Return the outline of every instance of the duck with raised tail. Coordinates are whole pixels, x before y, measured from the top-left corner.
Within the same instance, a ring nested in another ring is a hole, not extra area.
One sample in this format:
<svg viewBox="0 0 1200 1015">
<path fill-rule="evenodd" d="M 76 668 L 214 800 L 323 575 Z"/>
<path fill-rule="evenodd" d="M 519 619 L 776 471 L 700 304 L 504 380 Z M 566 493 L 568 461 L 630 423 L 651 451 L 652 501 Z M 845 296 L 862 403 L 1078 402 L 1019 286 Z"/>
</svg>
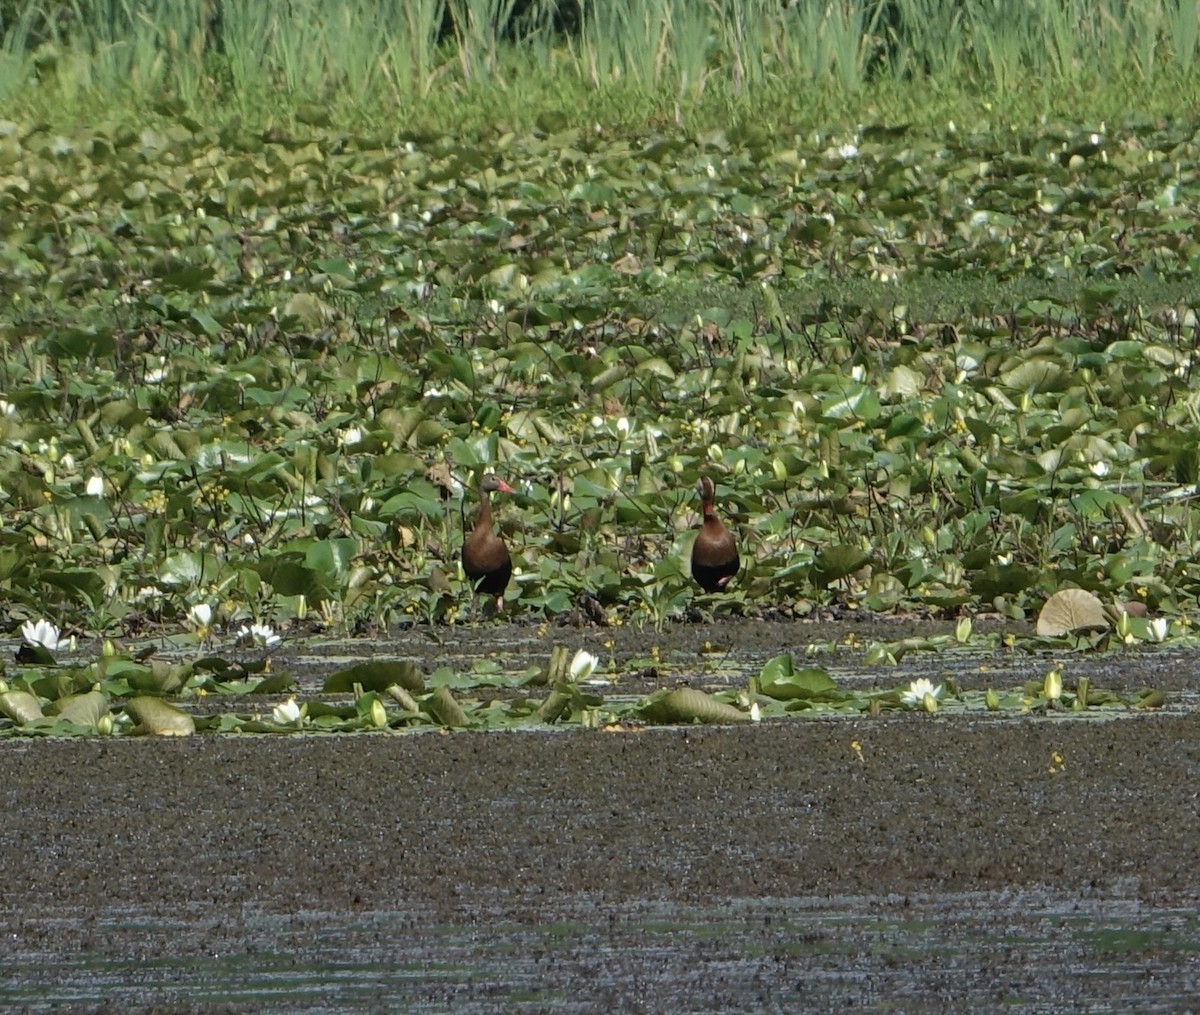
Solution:
<svg viewBox="0 0 1200 1015">
<path fill-rule="evenodd" d="M 704 477 L 698 481 L 696 488 L 702 503 L 703 520 L 701 528 L 693 543 L 691 565 L 692 574 L 697 583 L 707 592 L 723 591 L 730 580 L 738 572 L 740 561 L 735 538 L 716 515 L 714 508 L 715 488 L 711 479 Z"/>
<path fill-rule="evenodd" d="M 505 591 L 513 570 L 509 550 L 502 536 L 494 530 L 491 510 L 490 495 L 494 492 L 512 494 L 516 491 L 500 477 L 490 473 L 484 475 L 480 482 L 480 507 L 475 525 L 464 541 L 461 556 L 464 572 L 476 592 L 496 597 L 496 612 L 503 611 Z"/>
</svg>

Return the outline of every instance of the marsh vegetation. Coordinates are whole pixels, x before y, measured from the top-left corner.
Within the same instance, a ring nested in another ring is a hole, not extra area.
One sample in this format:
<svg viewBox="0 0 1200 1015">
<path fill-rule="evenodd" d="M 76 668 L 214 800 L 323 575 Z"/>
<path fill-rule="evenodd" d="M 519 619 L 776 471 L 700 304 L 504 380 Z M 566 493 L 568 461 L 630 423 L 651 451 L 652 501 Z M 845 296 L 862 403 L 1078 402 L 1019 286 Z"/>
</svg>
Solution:
<svg viewBox="0 0 1200 1015">
<path fill-rule="evenodd" d="M 1196 4 L 916 3 L 581 4 L 573 13 L 536 3 L 325 4 L 310 0 L 276 8 L 230 3 L 4 5 L 0 84 L 9 118 L 0 124 L 2 309 L 0 578 L 12 631 L 46 618 L 90 657 L 57 693 L 85 693 L 97 681 L 162 693 L 205 684 L 284 691 L 287 674 L 266 671 L 275 638 L 354 636 L 461 622 L 470 592 L 458 566 L 466 490 L 493 469 L 516 489 L 496 510 L 514 565 L 504 615 L 524 622 L 653 628 L 687 619 L 844 615 L 997 616 L 1021 631 L 1055 592 L 1072 587 L 1147 615 L 1114 614 L 1073 646 L 1188 639 L 1199 583 L 1194 493 L 1198 477 L 1196 123 L 1170 114 L 1195 90 Z M 741 569 L 718 593 L 700 593 L 689 569 L 702 475 L 718 484 L 721 516 L 737 536 Z M 35 646 L 12 681 L 49 690 Z M 134 658 L 152 643 L 167 659 Z"/>
</svg>

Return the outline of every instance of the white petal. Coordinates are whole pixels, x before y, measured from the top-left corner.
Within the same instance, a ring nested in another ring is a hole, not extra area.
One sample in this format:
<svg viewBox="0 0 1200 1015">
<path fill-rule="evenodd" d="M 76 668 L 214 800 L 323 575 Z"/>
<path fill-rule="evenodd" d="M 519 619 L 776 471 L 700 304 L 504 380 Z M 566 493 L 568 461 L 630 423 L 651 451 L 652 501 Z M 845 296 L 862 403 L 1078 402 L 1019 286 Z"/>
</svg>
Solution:
<svg viewBox="0 0 1200 1015">
<path fill-rule="evenodd" d="M 282 725 L 288 725 L 296 723 L 301 718 L 301 708 L 296 702 L 294 697 L 290 697 L 287 701 L 278 705 L 273 709 L 272 716 L 275 722 Z"/>
<path fill-rule="evenodd" d="M 571 662 L 570 669 L 572 680 L 577 681 L 586 680 L 595 670 L 599 662 L 599 658 L 581 649 L 575 655 Z"/>
<path fill-rule="evenodd" d="M 26 642 L 35 645 L 40 645 L 48 650 L 53 651 L 60 646 L 60 629 L 44 619 L 40 619 L 35 622 L 27 622 L 22 627 L 22 636 Z"/>
</svg>

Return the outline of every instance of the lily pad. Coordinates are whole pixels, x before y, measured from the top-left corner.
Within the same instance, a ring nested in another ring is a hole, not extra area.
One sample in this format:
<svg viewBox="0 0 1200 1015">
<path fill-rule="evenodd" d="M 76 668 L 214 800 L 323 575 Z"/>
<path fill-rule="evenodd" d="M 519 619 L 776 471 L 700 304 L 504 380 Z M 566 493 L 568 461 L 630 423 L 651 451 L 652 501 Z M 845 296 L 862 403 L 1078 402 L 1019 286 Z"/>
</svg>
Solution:
<svg viewBox="0 0 1200 1015">
<path fill-rule="evenodd" d="M 444 726 L 465 727 L 469 725 L 469 717 L 461 705 L 457 702 L 448 688 L 444 686 L 440 686 L 433 691 L 423 704 L 424 710 L 436 721 Z"/>
<path fill-rule="evenodd" d="M 19 725 L 24 724 L 33 720 L 43 718 L 43 712 L 38 698 L 29 691 L 13 689 L 0 693 L 0 713 Z"/>
<path fill-rule="evenodd" d="M 1066 635 L 1078 631 L 1106 630 L 1110 625 L 1102 603 L 1093 593 L 1081 589 L 1073 588 L 1058 591 L 1047 600 L 1039 614 L 1036 628 L 1038 635 L 1054 637 Z"/>
<path fill-rule="evenodd" d="M 788 653 L 774 658 L 764 665 L 759 677 L 759 689 L 765 695 L 780 700 L 800 698 L 833 698 L 839 695 L 837 684 L 823 668 L 794 669 L 793 657 Z"/>
<path fill-rule="evenodd" d="M 195 724 L 191 715 L 183 710 L 157 697 L 141 696 L 129 700 L 126 704 L 126 710 L 138 725 L 137 731 L 146 735 L 163 736 L 189 736 L 196 732 Z"/>
<path fill-rule="evenodd" d="M 109 698 L 100 690 L 93 690 L 85 693 L 67 696 L 53 703 L 50 712 L 80 726 L 95 726 L 109 710 Z"/>
<path fill-rule="evenodd" d="M 749 722 L 751 716 L 732 705 L 720 701 L 704 691 L 693 688 L 679 688 L 656 693 L 639 707 L 638 712 L 642 718 L 650 722 L 664 724 L 691 723 L 721 724 Z"/>
<path fill-rule="evenodd" d="M 383 691 L 395 684 L 411 692 L 424 691 L 424 679 L 418 664 L 411 660 L 392 660 L 360 663 L 335 672 L 326 679 L 322 689 L 327 693 L 347 693 L 353 691 L 356 684 L 366 691 Z"/>
</svg>

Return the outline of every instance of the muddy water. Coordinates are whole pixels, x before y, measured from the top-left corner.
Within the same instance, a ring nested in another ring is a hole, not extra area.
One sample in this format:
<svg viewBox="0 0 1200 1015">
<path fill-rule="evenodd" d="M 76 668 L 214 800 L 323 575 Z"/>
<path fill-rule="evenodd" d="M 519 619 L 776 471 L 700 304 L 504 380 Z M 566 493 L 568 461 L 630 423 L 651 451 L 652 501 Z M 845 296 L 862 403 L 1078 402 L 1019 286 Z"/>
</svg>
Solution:
<svg viewBox="0 0 1200 1015">
<path fill-rule="evenodd" d="M 911 716 L 768 723 L 756 728 L 597 732 L 195 738 L 184 741 L 4 741 L 1 745 L 0 1011 L 463 1012 L 962 1010 L 1195 1011 L 1200 990 L 1200 797 L 1200 720 L 1189 703 L 1200 682 L 1195 656 L 1115 653 L 1096 659 L 1069 657 L 1068 667 L 1092 667 L 1092 686 L 1175 689 L 1175 709 L 1102 723 L 1022 718 Z M 719 626 L 707 631 L 679 628 L 657 646 L 662 670 L 636 679 L 718 681 L 777 651 L 805 649 L 793 625 Z M 920 669 L 1002 687 L 1045 670 L 1044 657 L 910 657 L 898 672 L 863 669 L 859 651 L 830 656 L 852 678 L 892 686 Z M 513 668 L 563 633 L 504 628 L 431 645 L 429 664 L 487 654 Z M 624 659 L 649 654 L 632 634 L 584 633 Z M 316 680 L 322 650 L 292 647 L 302 686 Z M 391 645 L 393 655 L 413 654 L 416 638 Z"/>
</svg>

